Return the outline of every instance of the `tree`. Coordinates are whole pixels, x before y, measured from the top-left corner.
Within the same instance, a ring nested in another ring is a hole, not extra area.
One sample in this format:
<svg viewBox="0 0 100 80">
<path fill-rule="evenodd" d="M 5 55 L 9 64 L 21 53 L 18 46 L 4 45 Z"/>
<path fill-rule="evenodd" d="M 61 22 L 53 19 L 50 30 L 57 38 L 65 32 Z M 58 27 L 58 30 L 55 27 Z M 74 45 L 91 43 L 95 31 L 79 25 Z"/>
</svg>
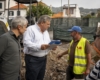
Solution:
<svg viewBox="0 0 100 80">
<path fill-rule="evenodd" d="M 91 18 L 96 18 L 96 16 L 95 12 L 91 12 Z"/>
<path fill-rule="evenodd" d="M 91 12 L 91 16 L 95 16 L 95 12 Z"/>
<path fill-rule="evenodd" d="M 36 17 L 40 17 L 42 15 L 52 15 L 52 12 L 48 6 L 45 6 L 41 4 L 37 4 L 39 5 L 37 6 L 32 5 L 32 7 L 31 11 L 35 18 Z M 27 16 L 31 15 L 30 14 L 30 8 L 27 12 Z"/>
<path fill-rule="evenodd" d="M 91 14 L 87 14 L 87 15 L 82 18 L 91 18 L 92 17 Z"/>
<path fill-rule="evenodd" d="M 80 17 L 85 18 L 95 18 L 96 16 L 94 12 L 91 12 L 91 13 L 84 16 L 83 15 Z"/>
</svg>

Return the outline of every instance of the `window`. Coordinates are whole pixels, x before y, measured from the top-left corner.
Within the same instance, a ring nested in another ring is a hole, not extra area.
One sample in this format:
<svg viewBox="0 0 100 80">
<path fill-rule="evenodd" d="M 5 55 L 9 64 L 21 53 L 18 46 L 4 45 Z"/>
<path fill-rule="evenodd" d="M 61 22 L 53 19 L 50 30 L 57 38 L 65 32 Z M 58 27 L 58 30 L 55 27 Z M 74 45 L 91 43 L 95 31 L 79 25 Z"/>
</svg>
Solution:
<svg viewBox="0 0 100 80">
<path fill-rule="evenodd" d="M 14 14 L 14 12 L 13 11 L 9 11 L 9 16 L 13 16 Z"/>
<path fill-rule="evenodd" d="M 73 9 L 70 9 L 70 14 L 73 14 Z"/>
<path fill-rule="evenodd" d="M 2 9 L 2 3 L 0 3 L 0 9 Z"/>
<path fill-rule="evenodd" d="M 20 15 L 20 11 L 17 11 L 17 15 Z"/>
</svg>

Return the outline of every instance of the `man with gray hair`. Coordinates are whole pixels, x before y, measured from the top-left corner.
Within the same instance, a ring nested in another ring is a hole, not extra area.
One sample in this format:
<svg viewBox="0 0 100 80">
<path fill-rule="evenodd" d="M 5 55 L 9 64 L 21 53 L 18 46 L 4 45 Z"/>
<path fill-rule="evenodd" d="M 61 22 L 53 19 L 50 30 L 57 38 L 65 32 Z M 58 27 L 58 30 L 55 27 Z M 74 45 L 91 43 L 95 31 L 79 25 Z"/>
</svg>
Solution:
<svg viewBox="0 0 100 80">
<path fill-rule="evenodd" d="M 11 26 L 11 30 L 4 34 L 0 36 L 0 80 L 20 80 L 20 75 L 21 63 L 21 59 L 20 55 L 21 49 L 19 41 L 19 36 L 21 35 L 25 32 L 28 22 L 24 17 L 18 16 L 16 17 L 12 20 Z"/>
<path fill-rule="evenodd" d="M 26 71 L 26 80 L 43 80 L 45 72 L 46 64 L 47 57 L 45 56 L 48 54 L 48 50 L 47 49 L 49 46 L 50 40 L 51 42 L 48 31 L 46 30 L 50 27 L 50 23 L 51 19 L 48 15 L 44 15 L 40 17 L 35 25 L 33 25 L 29 26 L 23 36 L 23 40 L 24 50 L 25 55 Z"/>
</svg>

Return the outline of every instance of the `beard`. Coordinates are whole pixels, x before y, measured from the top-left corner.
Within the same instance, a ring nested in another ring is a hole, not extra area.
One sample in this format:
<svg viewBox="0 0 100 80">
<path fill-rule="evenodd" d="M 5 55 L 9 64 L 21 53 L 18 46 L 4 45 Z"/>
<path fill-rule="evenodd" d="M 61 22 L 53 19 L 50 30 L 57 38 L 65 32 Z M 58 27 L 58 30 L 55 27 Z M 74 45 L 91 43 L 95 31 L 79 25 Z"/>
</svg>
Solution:
<svg viewBox="0 0 100 80">
<path fill-rule="evenodd" d="M 73 40 L 76 40 L 76 37 L 74 36 L 72 36 Z"/>
</svg>

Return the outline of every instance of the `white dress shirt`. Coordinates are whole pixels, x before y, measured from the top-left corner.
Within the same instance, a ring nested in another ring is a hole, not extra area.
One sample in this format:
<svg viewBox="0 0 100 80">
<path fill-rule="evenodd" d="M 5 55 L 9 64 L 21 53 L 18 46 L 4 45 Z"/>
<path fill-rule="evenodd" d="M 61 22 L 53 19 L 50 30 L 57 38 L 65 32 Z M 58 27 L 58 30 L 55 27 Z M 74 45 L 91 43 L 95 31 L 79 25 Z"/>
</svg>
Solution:
<svg viewBox="0 0 100 80">
<path fill-rule="evenodd" d="M 40 57 L 42 57 L 48 54 L 48 49 L 46 50 L 41 50 L 41 45 L 44 44 L 49 44 L 50 40 L 51 42 L 49 34 L 47 30 L 46 31 L 42 33 L 39 26 L 36 24 L 35 25 L 29 26 L 25 32 L 23 36 L 24 53 L 26 54 L 29 54 L 33 56 Z"/>
</svg>

